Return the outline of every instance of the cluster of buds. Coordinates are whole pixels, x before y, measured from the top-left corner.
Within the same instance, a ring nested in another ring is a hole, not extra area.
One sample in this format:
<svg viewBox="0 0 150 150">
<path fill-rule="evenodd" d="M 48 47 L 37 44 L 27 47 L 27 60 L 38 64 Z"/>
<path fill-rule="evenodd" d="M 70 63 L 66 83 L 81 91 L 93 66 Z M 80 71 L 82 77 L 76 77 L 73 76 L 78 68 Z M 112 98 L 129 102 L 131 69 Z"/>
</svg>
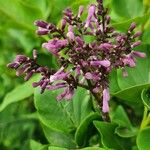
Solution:
<svg viewBox="0 0 150 150">
<path fill-rule="evenodd" d="M 8 63 L 8 67 L 13 68 L 17 70 L 18 77 L 24 73 L 26 73 L 25 80 L 27 80 L 35 73 L 41 73 L 42 77 L 40 81 L 32 84 L 35 87 L 40 86 L 42 93 L 45 89 L 49 90 L 53 90 L 61 88 L 64 88 L 64 90 L 61 94 L 57 96 L 57 100 L 67 99 L 67 100 L 71 99 L 74 93 L 78 86 L 82 87 L 90 91 L 97 101 L 102 108 L 102 112 L 105 113 L 109 112 L 109 106 L 108 102 L 110 98 L 109 89 L 109 75 L 113 69 L 121 68 L 123 71 L 123 76 L 129 75 L 125 69 L 126 66 L 131 67 L 135 67 L 136 63 L 136 57 L 142 58 L 146 57 L 145 53 L 137 51 L 133 51 L 132 49 L 137 46 L 141 44 L 141 42 L 135 39 L 141 35 L 141 32 L 134 33 L 134 30 L 137 24 L 132 23 L 126 33 L 116 32 L 114 28 L 110 24 L 110 16 L 108 16 L 108 10 L 103 7 L 103 0 L 97 0 L 97 5 L 91 4 L 88 9 L 88 15 L 85 21 L 82 21 L 81 17 L 84 9 L 82 5 L 79 8 L 78 14 L 74 15 L 71 9 L 69 8 L 64 11 L 64 15 L 61 23 L 61 27 L 59 29 L 53 24 L 38 20 L 34 23 L 38 27 L 37 32 L 38 35 L 44 35 L 51 34 L 52 39 L 42 44 L 42 47 L 46 49 L 53 55 L 57 58 L 60 66 L 59 70 L 48 69 L 47 67 L 43 67 L 37 64 L 36 60 L 37 56 L 34 50 L 33 59 L 27 57 L 22 55 L 18 55 L 13 63 L 9 64 Z M 89 42 L 85 41 L 86 37 L 90 38 L 92 37 L 93 41 Z"/>
</svg>

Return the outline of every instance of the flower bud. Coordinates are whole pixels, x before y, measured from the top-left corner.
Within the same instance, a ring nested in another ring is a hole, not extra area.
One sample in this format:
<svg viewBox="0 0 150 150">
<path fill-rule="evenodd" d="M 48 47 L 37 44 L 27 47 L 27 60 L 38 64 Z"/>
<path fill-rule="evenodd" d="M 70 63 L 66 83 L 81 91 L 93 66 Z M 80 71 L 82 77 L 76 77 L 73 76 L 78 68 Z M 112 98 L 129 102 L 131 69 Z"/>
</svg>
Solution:
<svg viewBox="0 0 150 150">
<path fill-rule="evenodd" d="M 137 46 L 141 45 L 141 41 L 138 41 L 134 43 L 131 45 L 131 48 L 137 47 Z"/>
<path fill-rule="evenodd" d="M 77 17 L 80 18 L 83 12 L 84 8 L 85 7 L 81 6 L 80 5 L 79 10 Z"/>
<path fill-rule="evenodd" d="M 142 52 L 137 51 L 133 51 L 132 53 L 133 55 L 141 58 L 145 58 L 146 56 L 146 54 Z"/>
<path fill-rule="evenodd" d="M 48 23 L 40 20 L 38 20 L 34 22 L 34 25 L 39 27 L 44 28 L 46 29 L 48 25 Z"/>
<path fill-rule="evenodd" d="M 129 29 L 130 33 L 131 32 L 135 29 L 136 25 L 137 24 L 133 22 L 130 26 Z"/>
<path fill-rule="evenodd" d="M 49 31 L 47 29 L 41 28 L 39 26 L 39 28 L 36 32 L 37 35 L 44 35 L 48 34 Z"/>
<path fill-rule="evenodd" d="M 61 22 L 61 29 L 64 30 L 66 26 L 66 19 L 63 18 Z"/>
<path fill-rule="evenodd" d="M 142 32 L 139 31 L 133 35 L 133 38 L 137 38 L 137 37 L 141 36 Z"/>
</svg>

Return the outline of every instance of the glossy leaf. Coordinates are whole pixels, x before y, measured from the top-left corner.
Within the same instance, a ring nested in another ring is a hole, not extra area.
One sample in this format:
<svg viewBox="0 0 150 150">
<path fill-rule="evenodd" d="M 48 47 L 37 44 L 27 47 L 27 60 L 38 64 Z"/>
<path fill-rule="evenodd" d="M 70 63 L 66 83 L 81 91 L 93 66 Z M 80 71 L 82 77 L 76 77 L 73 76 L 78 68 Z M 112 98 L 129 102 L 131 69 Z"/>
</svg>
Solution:
<svg viewBox="0 0 150 150">
<path fill-rule="evenodd" d="M 120 125 L 125 127 L 130 128 L 132 127 L 132 125 L 125 111 L 122 106 L 118 106 L 116 110 L 113 112 L 112 117 L 112 122 L 114 122 Z"/>
<path fill-rule="evenodd" d="M 69 133 L 71 129 L 72 129 L 74 125 L 72 121 L 72 118 L 65 108 L 66 106 L 64 105 L 70 102 L 68 102 L 62 101 L 64 102 L 57 102 L 56 98 L 57 94 L 57 92 L 55 91 L 46 91 L 42 94 L 40 94 L 40 89 L 36 89 L 35 91 L 34 98 L 35 102 L 35 106 L 37 110 L 39 115 L 40 121 L 48 127 L 55 129 L 60 130 L 66 133 Z"/>
<path fill-rule="evenodd" d="M 116 110 L 113 112 L 112 117 L 112 122 L 116 123 L 117 125 L 118 123 L 118 127 L 116 127 L 115 132 L 117 134 L 122 137 L 126 138 L 135 136 L 137 133 L 137 129 L 134 127 L 132 125 L 125 111 L 122 106 L 118 106 Z"/>
<path fill-rule="evenodd" d="M 150 91 L 145 89 L 144 88 L 141 94 L 141 97 L 143 102 L 146 107 L 150 110 L 150 96 L 149 98 Z"/>
<path fill-rule="evenodd" d="M 40 121 L 44 124 L 44 128 L 46 137 L 48 137 L 50 143 L 55 144 L 55 146 L 61 146 L 61 145 L 65 146 L 69 143 L 70 143 L 71 138 L 69 137 L 71 132 L 75 130 L 77 128 L 84 118 L 87 118 L 88 114 L 92 113 L 91 100 L 89 99 L 89 95 L 84 89 L 80 88 L 78 88 L 74 97 L 72 101 L 66 101 L 64 100 L 60 102 L 56 101 L 56 97 L 60 91 L 46 91 L 42 94 L 39 93 L 39 89 L 35 89 L 35 98 L 34 96 L 35 101 L 35 105 L 38 112 Z M 83 125 L 84 127 L 82 131 L 82 135 L 83 137 L 86 133 L 88 125 L 91 120 L 91 119 L 88 120 L 84 119 L 86 120 Z M 56 140 L 56 136 L 60 136 L 60 141 Z M 66 145 L 62 145 L 65 144 L 66 140 Z M 49 134 L 46 133 L 49 132 Z M 95 117 L 98 115 L 94 116 Z M 62 143 L 61 141 L 62 138 Z"/>
<path fill-rule="evenodd" d="M 43 124 L 43 128 L 45 135 L 45 136 L 50 144 L 54 146 L 62 147 L 63 148 L 67 148 L 71 149 L 76 148 L 76 144 L 74 140 L 73 141 L 73 136 L 70 134 L 64 133 L 63 131 L 59 130 L 56 129 L 58 128 L 54 128 L 48 127 L 44 125 Z"/>
<path fill-rule="evenodd" d="M 79 126 L 80 122 L 91 113 L 92 113 L 92 102 L 90 98 L 90 96 L 86 90 L 82 88 L 79 88 L 77 89 L 72 101 L 73 110 L 69 110 L 74 113 L 72 114 L 74 117 L 76 124 L 76 126 Z"/>
<path fill-rule="evenodd" d="M 116 124 L 112 123 L 103 122 L 99 121 L 94 121 L 94 124 L 100 134 L 101 138 L 101 142 L 105 149 L 109 149 L 109 148 L 117 150 L 124 149 L 128 147 L 128 142 L 130 141 L 126 142 L 128 141 L 124 141 L 124 139 L 115 134 L 115 130 L 117 126 Z"/>
<path fill-rule="evenodd" d="M 101 119 L 100 114 L 94 113 L 89 114 L 85 119 L 84 117 L 84 119 L 80 124 L 77 129 L 75 135 L 75 139 L 78 145 L 81 146 L 85 143 L 86 139 L 88 136 L 89 127 L 91 123 L 95 120 L 100 120 Z"/>
<path fill-rule="evenodd" d="M 137 138 L 137 145 L 139 149 L 140 150 L 149 150 L 150 136 L 150 127 L 146 127 L 146 128 L 141 130 L 138 135 Z"/>
</svg>

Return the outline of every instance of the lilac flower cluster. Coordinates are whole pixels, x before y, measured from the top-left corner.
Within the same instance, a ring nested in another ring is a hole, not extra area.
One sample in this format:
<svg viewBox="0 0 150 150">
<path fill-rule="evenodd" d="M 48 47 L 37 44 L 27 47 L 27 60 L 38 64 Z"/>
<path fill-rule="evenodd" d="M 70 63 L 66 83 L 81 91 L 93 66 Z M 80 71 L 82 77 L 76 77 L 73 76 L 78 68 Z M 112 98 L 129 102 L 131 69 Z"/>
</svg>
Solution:
<svg viewBox="0 0 150 150">
<path fill-rule="evenodd" d="M 57 100 L 67 99 L 67 100 L 71 99 L 74 93 L 78 86 L 82 87 L 90 91 L 91 93 L 102 107 L 102 111 L 105 113 L 109 112 L 109 106 L 108 102 L 110 98 L 109 91 L 109 82 L 108 78 L 113 68 L 114 69 L 121 68 L 123 71 L 123 76 L 129 75 L 125 69 L 126 66 L 131 67 L 135 67 L 136 63 L 136 57 L 142 58 L 146 57 L 145 53 L 137 51 L 133 51 L 132 49 L 137 46 L 141 44 L 141 42 L 135 39 L 140 36 L 141 32 L 134 33 L 133 31 L 137 25 L 134 23 L 131 24 L 127 32 L 128 33 L 122 33 L 116 32 L 114 28 L 110 24 L 110 16 L 108 16 L 108 10 L 103 7 L 103 0 L 97 0 L 97 5 L 91 4 L 88 9 L 88 14 L 86 20 L 82 21 L 81 17 L 84 9 L 82 5 L 79 8 L 78 14 L 74 15 L 71 9 L 69 8 L 64 11 L 64 15 L 61 23 L 61 27 L 57 28 L 54 24 L 41 21 L 36 21 L 35 24 L 38 27 L 37 32 L 38 35 L 44 35 L 51 34 L 52 39 L 45 43 L 43 43 L 42 47 L 45 48 L 52 54 L 56 57 L 60 65 L 60 69 L 56 71 L 52 69 L 38 65 L 36 61 L 37 55 L 35 51 L 33 53 L 33 60 L 23 55 L 18 55 L 13 63 L 8 64 L 8 67 L 13 68 L 17 70 L 18 77 L 24 73 L 26 73 L 25 80 L 27 80 L 35 73 L 41 73 L 42 78 L 39 82 L 33 83 L 34 87 L 40 86 L 43 93 L 45 89 L 49 90 L 53 90 L 61 88 L 64 88 L 64 90 L 61 94 L 57 96 Z M 85 37 L 92 37 L 94 41 L 90 42 L 86 42 Z"/>
</svg>

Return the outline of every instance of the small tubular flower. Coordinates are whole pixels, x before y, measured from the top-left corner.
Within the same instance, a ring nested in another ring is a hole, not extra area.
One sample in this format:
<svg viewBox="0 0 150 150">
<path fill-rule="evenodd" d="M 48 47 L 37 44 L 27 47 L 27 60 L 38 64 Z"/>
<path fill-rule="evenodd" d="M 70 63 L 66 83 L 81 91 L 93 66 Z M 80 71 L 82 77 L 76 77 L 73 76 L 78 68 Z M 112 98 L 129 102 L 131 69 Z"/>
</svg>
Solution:
<svg viewBox="0 0 150 150">
<path fill-rule="evenodd" d="M 108 103 L 110 99 L 109 89 L 107 88 L 103 90 L 103 102 L 102 111 L 105 113 L 109 112 L 109 104 Z"/>
<path fill-rule="evenodd" d="M 92 22 L 92 16 L 93 18 L 95 13 L 96 7 L 93 3 L 92 6 L 91 4 L 88 10 L 88 16 L 85 24 L 85 28 L 89 27 L 91 20 Z"/>
</svg>

